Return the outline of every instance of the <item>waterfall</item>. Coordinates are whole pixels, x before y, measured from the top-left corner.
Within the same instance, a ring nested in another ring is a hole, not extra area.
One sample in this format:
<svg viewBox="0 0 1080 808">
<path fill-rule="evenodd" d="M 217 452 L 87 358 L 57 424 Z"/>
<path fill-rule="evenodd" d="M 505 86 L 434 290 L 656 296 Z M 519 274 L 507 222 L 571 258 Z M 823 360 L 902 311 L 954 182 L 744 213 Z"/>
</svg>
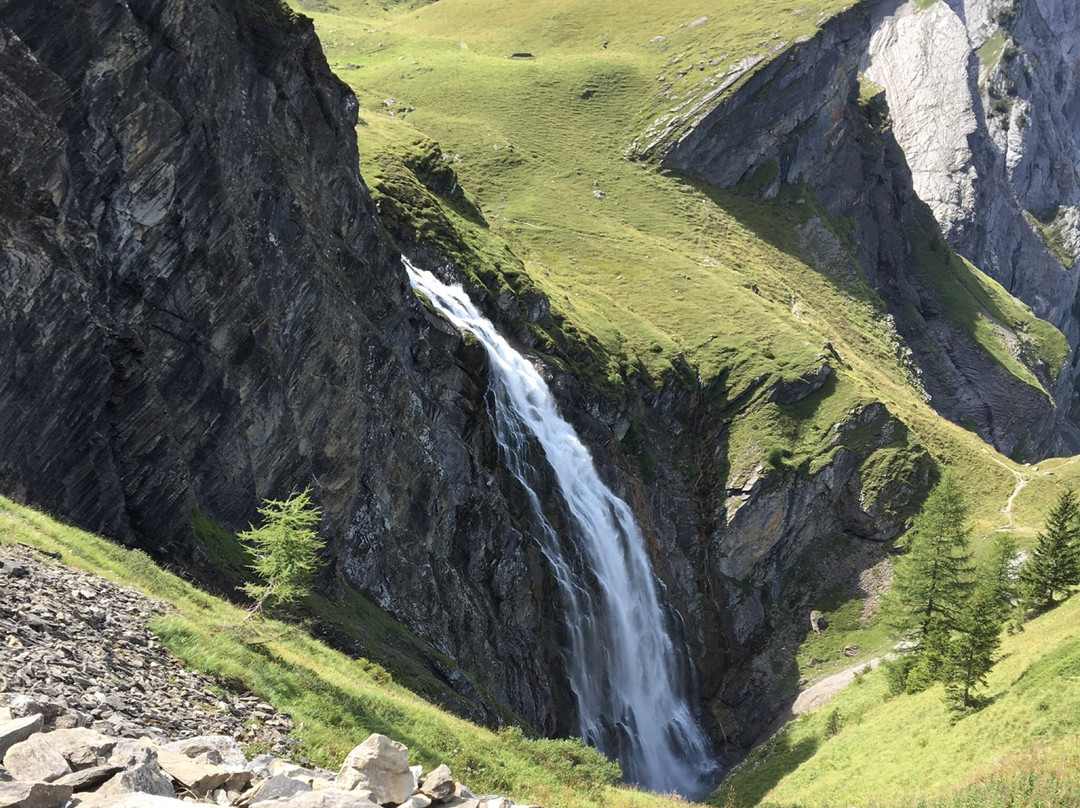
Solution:
<svg viewBox="0 0 1080 808">
<path fill-rule="evenodd" d="M 537 527 L 535 538 L 549 562 L 560 587 L 566 622 L 567 641 L 563 653 L 568 676 L 577 701 L 581 738 L 604 753 L 619 760 L 627 780 L 658 792 L 676 791 L 693 799 L 706 795 L 715 769 L 710 744 L 690 707 L 689 666 L 685 646 L 672 640 L 679 634 L 670 611 L 664 608 L 663 588 L 651 568 L 644 541 L 630 508 L 601 481 L 590 455 L 571 426 L 559 413 L 553 396 L 534 366 L 512 347 L 480 313 L 460 287 L 451 287 L 403 259 L 414 289 L 421 291 L 448 320 L 476 336 L 489 354 L 497 438 L 505 461 L 530 498 Z M 573 535 L 559 535 L 547 518 L 528 461 L 528 445 L 541 446 L 567 510 Z"/>
</svg>

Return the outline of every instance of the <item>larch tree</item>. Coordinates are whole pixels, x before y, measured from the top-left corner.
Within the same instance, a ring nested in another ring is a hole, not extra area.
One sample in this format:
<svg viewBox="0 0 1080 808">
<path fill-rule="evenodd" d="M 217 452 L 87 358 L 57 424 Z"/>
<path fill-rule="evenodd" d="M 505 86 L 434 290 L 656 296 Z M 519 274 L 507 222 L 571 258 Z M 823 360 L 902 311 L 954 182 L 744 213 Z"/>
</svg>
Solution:
<svg viewBox="0 0 1080 808">
<path fill-rule="evenodd" d="M 245 583 L 244 590 L 255 601 L 247 614 L 246 620 L 270 607 L 291 605 L 309 592 L 314 574 L 322 564 L 318 554 L 322 544 L 315 529 L 321 519 L 321 510 L 310 501 L 310 488 L 283 501 L 268 500 L 257 510 L 263 518 L 263 525 L 238 534 L 240 539 L 250 544 L 255 559 L 251 566 L 262 581 Z"/>
<path fill-rule="evenodd" d="M 986 677 L 995 662 L 1002 631 L 1016 595 L 1016 582 L 1012 567 L 1016 552 L 1015 541 L 1006 534 L 1000 534 L 995 538 L 989 557 L 979 571 L 978 582 L 960 610 L 952 627 L 941 667 L 940 678 L 945 682 L 947 699 L 955 709 L 965 710 L 975 705 L 971 690 L 977 686 L 986 684 Z"/>
<path fill-rule="evenodd" d="M 1028 560 L 1021 569 L 1021 582 L 1023 587 L 1026 605 L 1031 611 L 1040 612 L 1053 607 L 1057 601 L 1056 595 L 1067 596 L 1070 589 L 1080 583 L 1080 508 L 1075 491 L 1067 490 L 1062 492 L 1046 520 L 1043 530 L 1038 534 L 1035 546 Z"/>
<path fill-rule="evenodd" d="M 896 563 L 894 582 L 890 595 L 889 621 L 913 656 L 904 668 L 911 673 L 907 678 L 907 690 L 923 689 L 939 678 L 947 656 L 950 634 L 958 625 L 974 584 L 974 573 L 969 546 L 970 526 L 962 492 L 952 475 L 945 475 L 930 492 L 909 534 L 906 552 Z"/>
</svg>

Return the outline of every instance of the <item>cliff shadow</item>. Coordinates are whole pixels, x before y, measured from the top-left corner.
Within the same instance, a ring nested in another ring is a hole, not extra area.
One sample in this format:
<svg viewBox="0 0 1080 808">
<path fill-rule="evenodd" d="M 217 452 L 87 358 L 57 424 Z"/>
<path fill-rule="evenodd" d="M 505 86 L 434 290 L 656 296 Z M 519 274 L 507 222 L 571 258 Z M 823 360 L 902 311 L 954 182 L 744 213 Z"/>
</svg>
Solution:
<svg viewBox="0 0 1080 808">
<path fill-rule="evenodd" d="M 812 189 L 803 182 L 795 185 L 781 184 L 775 198 L 765 199 L 760 195 L 762 189 L 754 176 L 733 189 L 719 189 L 700 177 L 672 172 L 673 177 L 709 199 L 724 216 L 729 217 L 758 240 L 806 265 L 831 283 L 839 293 L 880 309 L 883 303 L 852 250 L 849 240 L 856 227 L 855 221 L 847 216 L 832 216 L 816 202 Z M 748 280 L 753 281 L 751 264 Z"/>
<path fill-rule="evenodd" d="M 752 776 L 745 776 L 740 779 L 738 789 L 725 784 L 708 800 L 708 804 L 728 808 L 750 808 L 758 805 L 771 789 L 815 754 L 820 744 L 815 738 L 808 738 L 792 743 L 789 733 L 780 733 L 769 741 L 768 756 L 754 772 Z"/>
</svg>

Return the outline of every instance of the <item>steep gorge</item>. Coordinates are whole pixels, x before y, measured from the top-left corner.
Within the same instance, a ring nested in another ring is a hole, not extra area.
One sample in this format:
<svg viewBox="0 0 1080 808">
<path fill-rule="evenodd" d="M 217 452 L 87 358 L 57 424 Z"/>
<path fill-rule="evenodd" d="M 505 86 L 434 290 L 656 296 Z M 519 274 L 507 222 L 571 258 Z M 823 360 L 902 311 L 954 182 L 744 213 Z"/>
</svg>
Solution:
<svg viewBox="0 0 1080 808">
<path fill-rule="evenodd" d="M 267 0 L 0 1 L 0 185 L 0 367 L 0 489 L 171 562 L 214 584 L 225 585 L 192 528 L 192 512 L 208 515 L 230 531 L 245 528 L 259 500 L 311 484 L 324 511 L 333 576 L 323 584 L 341 597 L 354 587 L 430 644 L 432 671 L 461 695 L 458 709 L 495 724 L 511 710 L 541 733 L 570 733 L 574 709 L 550 626 L 558 624 L 559 597 L 543 555 L 529 536 L 526 496 L 500 464 L 486 399 L 487 370 L 481 350 L 415 300 L 384 225 L 404 249 L 436 259 L 440 252 L 382 210 L 382 226 L 357 170 L 355 96 L 329 69 L 310 23 Z M 738 747 L 755 740 L 790 694 L 794 649 L 781 647 L 827 579 L 792 584 L 795 574 L 880 560 L 933 477 L 933 462 L 907 424 L 870 395 L 834 417 L 806 463 L 741 459 L 732 445 L 733 425 L 749 411 L 770 405 L 796 421 L 853 374 L 829 345 L 802 378 L 762 376 L 742 385 L 682 363 L 668 377 L 604 390 L 553 365 L 545 368 L 565 411 L 589 444 L 606 483 L 635 508 L 656 569 L 684 623 L 712 737 Z M 969 422 L 1004 451 L 1036 456 L 1074 445 L 1064 408 L 1072 383 L 1013 321 L 1000 322 L 994 338 L 1015 348 L 1014 365 L 990 354 L 944 304 L 933 271 L 962 273 L 917 189 L 879 93 L 860 100 L 859 73 L 876 23 L 861 3 L 764 64 L 660 159 L 722 188 L 756 182 L 765 196 L 825 209 L 799 226 L 804 253 L 825 273 L 873 289 L 893 316 L 913 379 L 946 416 Z M 550 316 L 545 298 L 510 295 L 482 302 L 520 340 L 540 350 L 528 323 Z M 1032 303 L 1074 338 L 1066 315 Z M 852 562 L 843 536 L 870 548 Z M 843 237 L 829 218 L 854 223 Z"/>
</svg>

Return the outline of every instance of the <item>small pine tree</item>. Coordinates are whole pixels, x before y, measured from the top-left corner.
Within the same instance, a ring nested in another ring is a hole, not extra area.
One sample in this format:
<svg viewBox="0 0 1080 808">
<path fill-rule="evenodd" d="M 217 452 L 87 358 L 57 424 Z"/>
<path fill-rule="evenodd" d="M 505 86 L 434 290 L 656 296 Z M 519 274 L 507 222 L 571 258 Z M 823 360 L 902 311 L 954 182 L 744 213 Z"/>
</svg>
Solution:
<svg viewBox="0 0 1080 808">
<path fill-rule="evenodd" d="M 977 587 L 958 617 L 954 631 L 948 642 L 940 674 L 946 685 L 946 696 L 956 709 L 965 710 L 973 705 L 971 690 L 978 685 L 986 685 L 986 675 L 994 664 L 1002 629 L 1009 610 L 1007 602 L 1003 604 L 1000 581 L 995 578 L 992 558 L 981 576 Z"/>
<path fill-rule="evenodd" d="M 1036 612 L 1052 608 L 1056 603 L 1056 594 L 1067 595 L 1070 588 L 1080 583 L 1080 508 L 1075 491 L 1067 490 L 1062 492 L 1046 520 L 1043 531 L 1038 534 L 1036 544 L 1029 559 L 1021 570 L 1021 579 L 1027 607 Z"/>
<path fill-rule="evenodd" d="M 321 520 L 321 510 L 310 502 L 310 488 L 283 501 L 266 500 L 258 512 L 263 516 L 263 526 L 240 533 L 239 538 L 251 545 L 255 560 L 251 566 L 263 582 L 244 584 L 244 591 L 255 601 L 248 614 L 246 620 L 272 606 L 287 606 L 304 596 L 310 589 L 312 578 L 322 563 L 317 554 L 322 544 L 314 527 Z"/>
<path fill-rule="evenodd" d="M 913 526 L 906 553 L 896 562 L 894 583 L 890 595 L 889 613 L 892 626 L 917 649 L 922 645 L 923 637 L 938 624 L 949 628 L 974 585 L 969 542 L 968 511 L 957 483 L 951 475 L 946 475 L 931 491 Z"/>
</svg>

